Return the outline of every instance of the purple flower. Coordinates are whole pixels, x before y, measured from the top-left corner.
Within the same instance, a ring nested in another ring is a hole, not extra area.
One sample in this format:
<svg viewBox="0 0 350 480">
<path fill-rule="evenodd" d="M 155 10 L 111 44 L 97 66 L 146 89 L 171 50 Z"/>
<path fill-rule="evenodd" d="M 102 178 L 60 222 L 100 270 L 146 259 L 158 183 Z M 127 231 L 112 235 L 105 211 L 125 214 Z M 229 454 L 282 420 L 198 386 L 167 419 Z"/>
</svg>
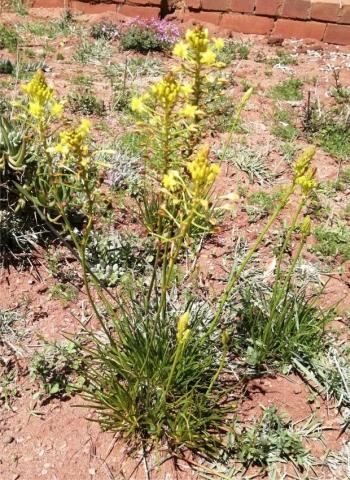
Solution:
<svg viewBox="0 0 350 480">
<path fill-rule="evenodd" d="M 147 30 L 152 31 L 157 39 L 162 42 L 170 46 L 174 44 L 180 37 L 180 33 L 178 27 L 174 24 L 165 20 L 160 20 L 155 18 L 147 19 L 143 19 L 136 17 L 128 22 L 127 25 L 128 28 L 137 28 L 143 30 Z"/>
</svg>

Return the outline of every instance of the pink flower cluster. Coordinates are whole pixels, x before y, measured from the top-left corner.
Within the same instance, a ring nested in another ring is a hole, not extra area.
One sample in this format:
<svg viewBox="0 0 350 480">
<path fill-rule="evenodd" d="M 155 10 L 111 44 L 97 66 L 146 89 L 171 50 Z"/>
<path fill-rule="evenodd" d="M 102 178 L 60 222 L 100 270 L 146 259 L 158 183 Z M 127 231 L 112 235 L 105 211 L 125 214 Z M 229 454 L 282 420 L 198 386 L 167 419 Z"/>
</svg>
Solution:
<svg viewBox="0 0 350 480">
<path fill-rule="evenodd" d="M 137 17 L 126 24 L 129 29 L 135 27 L 143 30 L 143 29 L 152 31 L 158 40 L 170 46 L 177 42 L 180 37 L 180 33 L 178 27 L 174 24 L 165 20 L 160 20 L 155 18 L 149 19 L 142 19 Z"/>
</svg>

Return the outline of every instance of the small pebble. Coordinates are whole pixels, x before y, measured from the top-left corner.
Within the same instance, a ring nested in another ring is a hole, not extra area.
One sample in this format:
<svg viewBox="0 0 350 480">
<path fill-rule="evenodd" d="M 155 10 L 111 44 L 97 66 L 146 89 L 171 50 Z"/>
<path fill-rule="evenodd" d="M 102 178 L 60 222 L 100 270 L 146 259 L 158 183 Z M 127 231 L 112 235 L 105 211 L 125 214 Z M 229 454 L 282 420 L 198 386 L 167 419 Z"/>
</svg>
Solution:
<svg viewBox="0 0 350 480">
<path fill-rule="evenodd" d="M 9 435 L 5 435 L 3 439 L 3 442 L 5 445 L 10 444 L 15 440 L 13 436 Z"/>
</svg>

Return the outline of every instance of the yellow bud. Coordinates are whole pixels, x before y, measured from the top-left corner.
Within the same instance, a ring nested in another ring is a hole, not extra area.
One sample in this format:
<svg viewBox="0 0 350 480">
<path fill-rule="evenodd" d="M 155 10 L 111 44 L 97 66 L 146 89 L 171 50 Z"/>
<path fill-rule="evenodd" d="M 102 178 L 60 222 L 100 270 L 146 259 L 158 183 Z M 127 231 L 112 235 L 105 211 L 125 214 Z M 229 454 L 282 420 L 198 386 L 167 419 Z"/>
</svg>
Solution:
<svg viewBox="0 0 350 480">
<path fill-rule="evenodd" d="M 307 237 L 310 235 L 311 231 L 311 220 L 310 216 L 306 216 L 303 220 L 303 222 L 301 226 L 301 232 L 303 235 L 303 236 Z"/>
<path fill-rule="evenodd" d="M 188 311 L 181 315 L 178 321 L 177 330 L 177 335 L 176 335 L 178 342 L 181 342 L 186 331 L 189 323 L 190 316 Z"/>
</svg>

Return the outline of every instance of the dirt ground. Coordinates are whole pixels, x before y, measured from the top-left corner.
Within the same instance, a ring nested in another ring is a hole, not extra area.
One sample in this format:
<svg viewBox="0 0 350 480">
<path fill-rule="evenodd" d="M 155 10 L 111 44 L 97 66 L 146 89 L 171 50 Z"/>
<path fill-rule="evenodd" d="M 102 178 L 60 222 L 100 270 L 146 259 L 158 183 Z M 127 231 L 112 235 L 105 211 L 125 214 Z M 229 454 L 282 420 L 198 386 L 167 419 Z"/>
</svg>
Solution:
<svg viewBox="0 0 350 480">
<path fill-rule="evenodd" d="M 16 363 L 18 392 L 9 405 L 0 405 L 0 480 L 108 480 L 153 478 L 167 480 L 199 478 L 195 466 L 202 463 L 201 459 L 189 458 L 189 463 L 166 460 L 166 451 L 150 456 L 146 464 L 140 451 L 133 452 L 117 435 L 102 431 L 98 424 L 90 421 L 95 416 L 91 410 L 78 407 L 84 402 L 77 396 L 63 400 L 55 398 L 47 400 L 36 399 L 35 394 L 39 387 L 29 376 L 28 363 L 34 351 L 40 347 L 42 338 L 55 341 L 81 329 L 79 322 L 90 318 L 91 313 L 87 298 L 82 287 L 74 300 L 66 302 L 52 298 L 52 288 L 55 283 L 47 264 L 47 252 L 38 250 L 32 259 L 32 266 L 24 269 L 12 267 L 2 269 L 0 279 L 0 308 L 20 311 L 24 319 L 20 326 L 24 337 L 0 345 L 0 355 L 7 361 Z M 292 176 L 269 125 L 273 101 L 266 95 L 271 86 L 294 75 L 304 81 L 304 100 L 291 103 L 299 118 L 308 90 L 327 104 L 331 101 L 328 93 L 333 81 L 332 67 L 340 68 L 340 82 L 346 86 L 350 85 L 350 48 L 325 45 L 309 41 L 283 41 L 283 49 L 298 60 L 296 65 L 271 67 L 271 74 L 265 75 L 266 64 L 256 59 L 275 56 L 278 45 L 269 44 L 267 37 L 234 35 L 234 39 L 250 43 L 249 59 L 234 61 L 229 70 L 233 83 L 229 90 L 233 98 L 241 98 L 245 87 L 243 80 L 256 89 L 243 115 L 244 124 L 249 133 L 249 146 L 254 150 L 267 152 L 267 167 L 277 178 L 275 185 L 284 185 Z M 303 421 L 314 412 L 323 422 L 323 441 L 311 440 L 309 447 L 316 458 L 323 459 L 328 451 L 339 452 L 348 439 L 348 432 L 342 432 L 342 421 L 333 403 L 320 399 L 315 402 L 309 402 L 310 390 L 300 378 L 294 375 L 278 375 L 254 380 L 249 383 L 238 410 L 244 422 L 251 423 L 261 415 L 261 406 L 275 405 L 295 422 Z M 250 243 L 256 238 L 265 219 L 250 223 L 243 205 L 239 203 L 235 217 L 227 217 L 218 226 L 216 235 L 204 243 L 200 258 L 201 273 L 203 289 L 212 297 L 223 287 L 227 269 L 226 257 L 232 255 L 234 242 L 243 234 Z M 80 41 L 74 37 L 65 39 L 58 37 L 48 40 L 55 51 L 47 54 L 45 61 L 49 66 L 47 77 L 61 97 L 70 91 L 72 78 L 82 74 L 94 76 L 94 93 L 108 103 L 110 88 L 98 64 L 83 65 L 73 61 L 72 56 Z M 328 283 L 321 301 L 324 309 L 337 304 L 338 322 L 336 326 L 347 338 L 348 328 L 344 321 L 350 309 L 350 262 L 336 258 L 330 269 L 321 269 L 321 280 Z M 218 192 L 225 194 L 236 190 L 238 184 L 245 184 L 250 192 L 262 187 L 249 183 L 244 173 L 229 164 L 223 169 L 217 185 Z M 339 162 L 318 148 L 314 161 L 319 182 L 334 180 L 338 174 Z M 3 14 L 2 22 L 9 23 L 36 21 L 47 21 L 59 16 L 60 11 L 37 9 L 24 17 L 14 14 Z M 118 136 L 121 130 L 118 118 L 110 112 L 105 120 L 108 129 L 93 128 L 93 138 L 99 142 L 105 142 Z M 334 212 L 341 210 L 350 199 L 348 190 L 328 199 Z M 349 477 L 342 471 L 338 474 L 321 466 L 314 478 L 344 480 Z M 46 41 L 41 37 L 28 36 L 28 47 L 39 53 Z M 262 264 L 267 270 L 272 260 L 266 245 L 261 252 Z M 78 21 L 87 25 L 101 19 L 104 15 L 88 16 L 80 15 Z M 120 63 L 126 55 L 115 50 L 108 62 Z M 307 262 L 316 263 L 320 260 L 315 254 L 307 250 L 304 257 Z M 0 58 L 15 58 L 14 54 L 0 50 Z M 222 135 L 209 139 L 214 146 L 219 144 Z M 141 81 L 141 89 L 153 80 L 151 76 Z M 297 142 L 301 147 L 307 143 L 301 136 Z M 57 60 L 56 51 L 61 53 L 65 60 Z M 169 61 L 163 55 L 153 55 L 161 60 Z M 94 125 L 98 127 L 99 119 L 92 117 Z M 284 214 L 285 219 L 291 218 L 288 209 Z M 243 478 L 252 478 L 247 474 Z"/>
</svg>

